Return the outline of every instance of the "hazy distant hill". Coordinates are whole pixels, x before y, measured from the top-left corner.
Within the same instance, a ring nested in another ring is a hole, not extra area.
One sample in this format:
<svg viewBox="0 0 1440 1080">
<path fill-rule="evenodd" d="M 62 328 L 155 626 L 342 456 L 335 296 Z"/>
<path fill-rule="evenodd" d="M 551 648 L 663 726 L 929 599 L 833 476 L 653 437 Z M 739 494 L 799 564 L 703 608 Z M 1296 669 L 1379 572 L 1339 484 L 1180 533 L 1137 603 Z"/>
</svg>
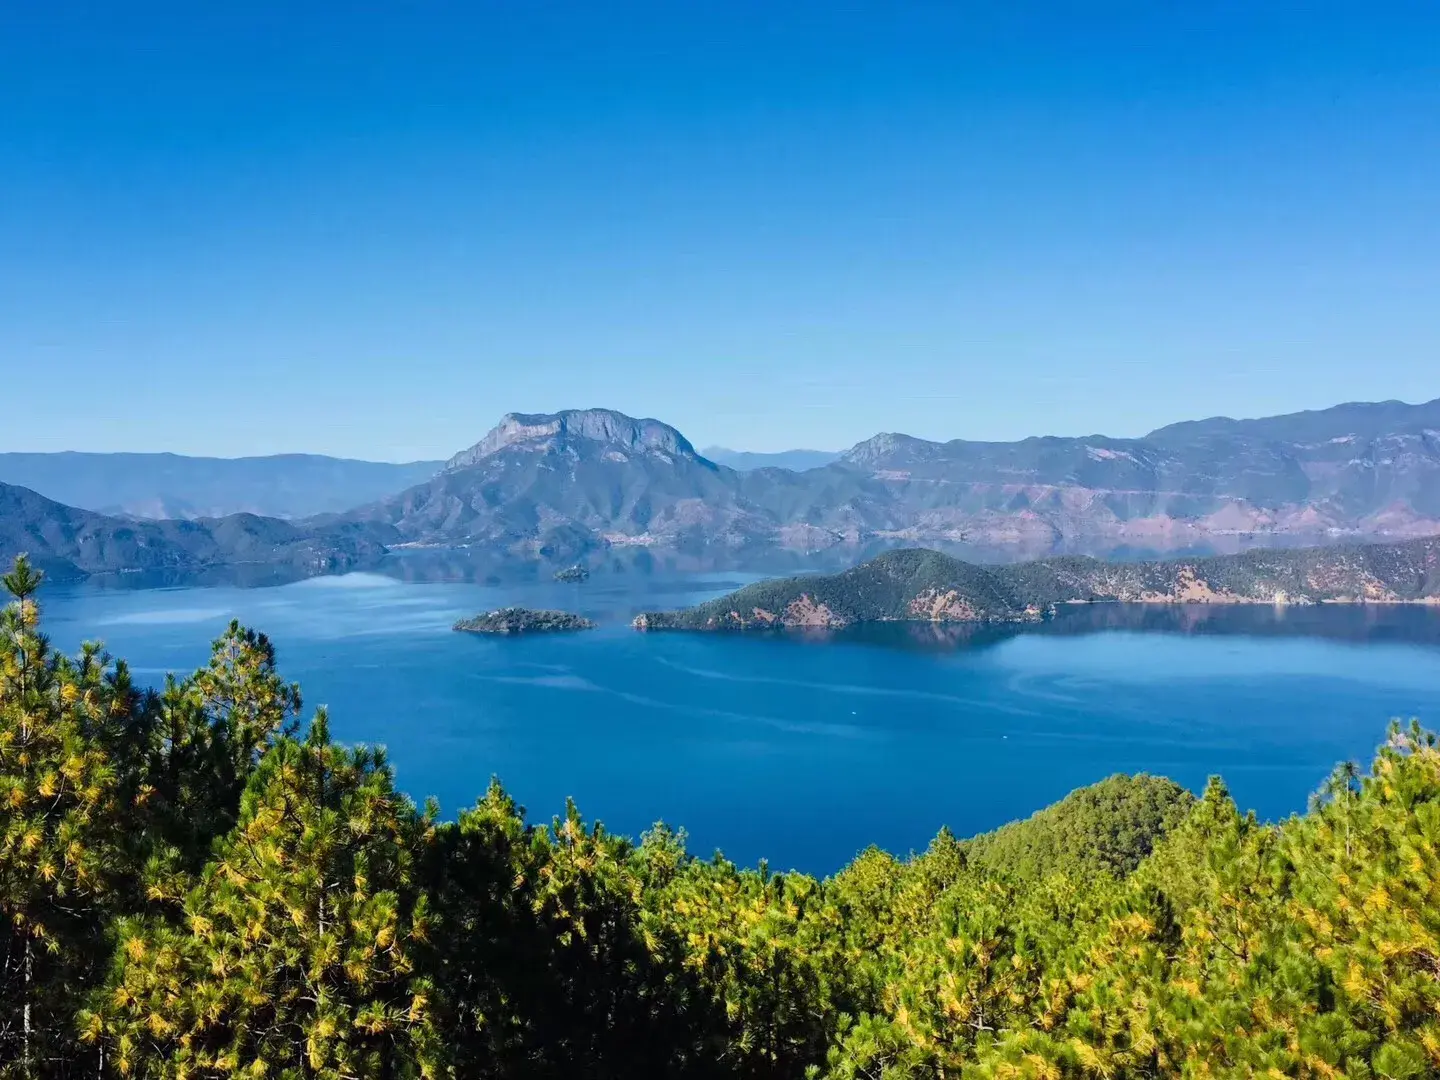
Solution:
<svg viewBox="0 0 1440 1080">
<path fill-rule="evenodd" d="M 1352 402 L 1321 410 L 1313 410 L 1262 418 L 1237 420 L 1225 416 L 1168 425 L 1150 433 L 1147 439 L 1160 442 L 1182 441 L 1199 436 L 1249 436 L 1290 443 L 1315 443 L 1342 438 L 1364 440 L 1429 433 L 1433 436 L 1440 428 L 1440 399 L 1415 406 L 1395 400 L 1380 402 Z"/>
<path fill-rule="evenodd" d="M 875 539 L 904 542 L 959 542 L 1042 551 L 1068 543 L 1165 549 L 1204 543 L 1217 536 L 1265 536 L 1296 544 L 1339 536 L 1394 538 L 1440 533 L 1440 407 L 1440 402 L 1359 404 L 1256 421 L 1214 419 L 1164 428 L 1144 438 L 1038 437 L 1007 443 L 928 441 L 900 434 L 877 434 L 825 466 L 801 472 L 772 468 L 737 471 L 702 455 L 672 426 L 600 409 L 508 416 L 478 444 L 458 454 L 433 479 L 344 515 L 345 519 L 388 524 L 415 544 L 477 544 L 565 553 L 603 544 L 785 544 L 808 549 Z"/>
<path fill-rule="evenodd" d="M 748 471 L 764 468 L 779 468 L 795 471 L 803 471 L 828 465 L 841 457 L 839 452 L 799 449 L 767 453 L 730 450 L 722 447 L 711 447 L 702 451 L 704 457 L 738 471 Z"/>
<path fill-rule="evenodd" d="M 281 518 L 296 518 L 344 510 L 398 491 L 435 474 L 442 462 L 383 463 L 298 454 L 228 459 L 172 455 L 167 453 L 0 453 L 0 482 L 27 487 L 61 503 L 105 513 L 158 519 L 212 517 L 242 512 Z"/>
<path fill-rule="evenodd" d="M 248 514 L 193 520 L 144 521 L 116 518 L 60 504 L 24 487 L 0 483 L 0 565 L 22 552 L 29 553 L 40 568 L 62 577 L 85 573 L 169 569 L 194 570 L 210 566 L 243 563 L 284 563 L 316 572 L 343 569 L 383 555 L 386 530 L 340 522 L 315 529 L 280 520 Z"/>
<path fill-rule="evenodd" d="M 897 434 L 879 435 L 847 451 L 840 464 L 886 483 L 891 506 L 903 508 L 897 533 L 910 538 L 963 534 L 974 541 L 1029 537 L 1107 536 L 1141 543 L 1165 540 L 1178 542 L 1220 533 L 1262 533 L 1300 537 L 1345 534 L 1360 536 L 1429 535 L 1440 531 L 1440 402 L 1357 404 L 1257 420 L 1213 419 L 1165 427 L 1141 439 L 1037 437 L 1010 443 L 931 442 Z"/>
<path fill-rule="evenodd" d="M 1440 601 L 1440 539 L 1433 538 L 1396 544 L 1258 551 L 1209 558 L 1117 563 L 1081 557 L 1065 557 L 999 566 L 981 566 L 923 549 L 894 550 L 839 574 L 806 576 L 760 582 L 685 611 L 646 613 L 634 623 L 641 629 L 725 630 L 782 627 L 842 627 L 859 623 L 909 621 L 973 623 L 1027 621 L 1043 618 L 1058 605 L 1080 602 L 1313 604 L 1323 602 L 1403 603 Z"/>
</svg>

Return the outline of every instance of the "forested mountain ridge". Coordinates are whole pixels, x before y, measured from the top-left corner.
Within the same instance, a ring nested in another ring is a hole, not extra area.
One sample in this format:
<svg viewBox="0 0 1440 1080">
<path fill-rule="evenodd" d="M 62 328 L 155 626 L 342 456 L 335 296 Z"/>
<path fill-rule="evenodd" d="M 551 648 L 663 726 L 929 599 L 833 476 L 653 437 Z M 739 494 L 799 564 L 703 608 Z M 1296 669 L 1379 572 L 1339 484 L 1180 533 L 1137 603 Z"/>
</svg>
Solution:
<svg viewBox="0 0 1440 1080">
<path fill-rule="evenodd" d="M 295 566 L 315 573 L 340 570 L 380 556 L 386 549 L 377 537 L 382 531 L 339 522 L 317 528 L 242 513 L 218 519 L 147 521 L 111 517 L 59 504 L 25 488 L 0 483 L 0 561 L 28 552 L 40 567 L 57 576 L 67 576 L 118 571 L 193 570 L 222 564 L 261 563 Z"/>
<path fill-rule="evenodd" d="M 438 472 L 444 462 L 391 463 L 363 461 L 308 454 L 291 454 L 238 458 L 206 458 L 164 453 L 60 453 L 0 453 L 0 482 L 29 488 L 59 503 L 104 514 L 152 519 L 189 519 L 222 517 L 237 513 L 291 519 L 342 511 L 410 486 Z"/>
<path fill-rule="evenodd" d="M 1194 807 L 1195 796 L 1169 779 L 1141 774 L 1134 776 L 1119 774 L 1074 792 L 1024 820 L 1011 822 L 993 831 L 961 843 L 969 866 L 1036 882 L 1060 873 L 1083 875 L 1100 871 L 1121 878 L 1134 871 L 1151 853 L 1155 843 L 1179 825 Z"/>
<path fill-rule="evenodd" d="M 488 1080 L 655 1077 L 683 1080 L 1114 1080 L 1258 1076 L 1421 1080 L 1440 1070 L 1440 747 L 1419 726 L 1393 727 L 1369 771 L 1339 766 L 1303 815 L 1271 825 L 1241 813 L 1217 779 L 1199 799 L 1159 779 L 1114 777 L 996 833 L 962 842 L 943 828 L 925 852 L 901 859 L 870 848 L 829 879 L 691 856 L 681 834 L 659 824 L 636 844 L 584 819 L 574 805 L 535 825 L 497 783 L 451 822 L 401 796 L 384 752 L 335 745 L 322 711 L 301 732 L 301 690 L 281 679 L 271 642 L 232 624 L 201 670 L 146 693 L 98 645 L 61 657 L 43 635 L 40 581 L 23 562 L 3 578 L 12 599 L 0 620 L 0 1076 L 21 1078 L 424 1077 Z"/>
<path fill-rule="evenodd" d="M 1252 603 L 1271 604 L 1440 602 L 1440 537 L 1392 544 L 1256 550 L 1235 555 L 1142 562 L 1111 562 L 1072 556 L 998 566 L 980 566 L 920 548 L 888 552 L 839 574 L 804 576 L 760 582 L 684 611 L 643 613 L 635 618 L 636 628 L 702 630 L 784 627 L 841 627 L 858 623 L 895 621 L 998 622 L 1038 620 L 1060 604 L 1109 601 L 1141 603 Z"/>
<path fill-rule="evenodd" d="M 972 542 L 1044 552 L 1064 542 L 1173 548 L 1221 536 L 1262 534 L 1299 543 L 1340 534 L 1368 539 L 1440 534 L 1440 404 L 1352 404 L 1318 412 L 1246 422 L 1221 418 L 1162 428 L 1141 439 L 1037 437 L 1009 443 L 928 441 L 900 434 L 877 434 L 823 467 L 797 472 L 773 466 L 734 470 L 703 457 L 674 427 L 604 409 L 508 415 L 478 444 L 453 456 L 442 472 L 413 488 L 348 513 L 347 519 L 391 524 L 411 544 L 488 544 L 519 551 L 575 552 L 614 544 L 672 546 L 777 544 L 812 549 L 871 540 Z"/>
</svg>

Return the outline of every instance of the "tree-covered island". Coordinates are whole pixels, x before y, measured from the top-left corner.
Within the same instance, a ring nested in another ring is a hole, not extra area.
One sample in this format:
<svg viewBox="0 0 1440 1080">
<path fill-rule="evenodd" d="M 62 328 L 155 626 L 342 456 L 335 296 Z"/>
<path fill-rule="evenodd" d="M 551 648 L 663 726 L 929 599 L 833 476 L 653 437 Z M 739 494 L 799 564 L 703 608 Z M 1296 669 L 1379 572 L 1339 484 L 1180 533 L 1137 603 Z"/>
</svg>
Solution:
<svg viewBox="0 0 1440 1080">
<path fill-rule="evenodd" d="M 572 613 L 554 610 L 541 610 L 516 607 L 508 607 L 457 621 L 453 626 L 454 631 L 488 634 L 516 634 L 562 632 L 593 629 L 596 625 L 593 621 Z"/>
</svg>

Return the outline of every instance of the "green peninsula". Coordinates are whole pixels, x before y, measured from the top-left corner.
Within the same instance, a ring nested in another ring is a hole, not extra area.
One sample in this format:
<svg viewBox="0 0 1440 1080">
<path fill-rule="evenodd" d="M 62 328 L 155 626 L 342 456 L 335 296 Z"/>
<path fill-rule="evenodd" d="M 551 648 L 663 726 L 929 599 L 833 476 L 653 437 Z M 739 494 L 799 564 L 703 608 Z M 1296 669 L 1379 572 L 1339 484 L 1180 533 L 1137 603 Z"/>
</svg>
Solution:
<svg viewBox="0 0 1440 1080">
<path fill-rule="evenodd" d="M 989 623 L 1039 621 L 1063 604 L 1104 602 L 1197 604 L 1440 603 L 1440 537 L 1391 544 L 1255 550 L 1235 555 L 1122 563 L 1070 556 L 999 566 L 981 566 L 926 549 L 893 550 L 839 574 L 804 576 L 761 582 L 684 611 L 641 613 L 632 624 L 638 629 L 719 630 L 800 627 L 838 628 L 859 623 L 898 621 Z"/>
<path fill-rule="evenodd" d="M 516 607 L 508 607 L 458 621 L 452 628 L 457 631 L 490 634 L 517 634 L 574 631 L 593 629 L 596 624 L 587 618 L 571 613 L 553 610 L 539 610 Z"/>
</svg>

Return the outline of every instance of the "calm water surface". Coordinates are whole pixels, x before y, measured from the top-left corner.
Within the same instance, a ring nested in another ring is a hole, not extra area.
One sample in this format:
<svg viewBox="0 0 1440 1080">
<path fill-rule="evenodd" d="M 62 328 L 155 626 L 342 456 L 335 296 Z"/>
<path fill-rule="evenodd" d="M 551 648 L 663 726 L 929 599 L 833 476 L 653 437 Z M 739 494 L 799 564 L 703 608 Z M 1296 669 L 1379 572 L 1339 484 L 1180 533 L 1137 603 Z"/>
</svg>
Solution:
<svg viewBox="0 0 1440 1080">
<path fill-rule="evenodd" d="M 54 584 L 44 590 L 48 631 L 66 650 L 98 637 L 148 682 L 204 663 L 209 643 L 233 616 L 273 637 L 284 676 L 301 682 L 308 708 L 326 704 L 338 739 L 387 745 L 402 787 L 416 797 L 437 796 L 447 814 L 474 800 L 494 773 L 539 820 L 559 811 L 568 795 L 614 830 L 635 834 L 660 818 L 688 829 L 693 850 L 821 872 L 833 870 L 870 842 L 901 852 L 924 846 L 942 823 L 966 835 L 1023 815 L 1113 771 L 1157 771 L 1198 790 L 1210 773 L 1222 773 L 1240 803 L 1271 819 L 1298 810 L 1337 760 L 1368 757 L 1394 715 L 1440 724 L 1440 611 L 1416 609 L 1239 610 L 1109 609 L 1069 613 L 1044 631 L 1015 634 L 914 631 L 902 628 L 830 638 L 639 634 L 626 625 L 636 610 L 687 605 L 745 583 L 742 575 L 597 575 L 584 585 L 409 583 L 378 575 L 331 577 L 267 588 L 185 587 L 146 589 Z M 453 620 L 509 603 L 579 610 L 603 623 L 594 633 L 504 640 L 452 633 Z"/>
</svg>

